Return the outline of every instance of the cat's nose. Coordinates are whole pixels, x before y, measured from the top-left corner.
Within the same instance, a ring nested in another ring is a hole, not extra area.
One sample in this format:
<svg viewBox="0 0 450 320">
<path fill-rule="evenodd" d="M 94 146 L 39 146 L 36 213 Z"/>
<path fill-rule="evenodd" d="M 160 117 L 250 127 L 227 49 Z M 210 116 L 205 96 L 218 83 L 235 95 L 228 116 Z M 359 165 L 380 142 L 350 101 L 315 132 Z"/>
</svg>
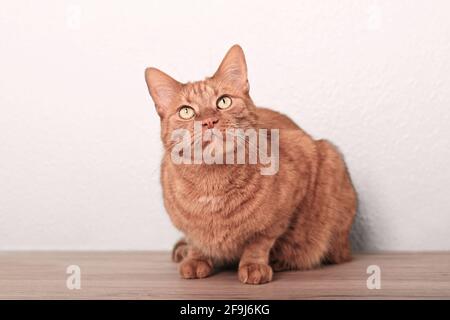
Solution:
<svg viewBox="0 0 450 320">
<path fill-rule="evenodd" d="M 212 129 L 214 126 L 219 120 L 217 117 L 209 117 L 211 118 L 204 119 L 202 122 L 202 126 L 206 126 L 208 129 Z"/>
</svg>

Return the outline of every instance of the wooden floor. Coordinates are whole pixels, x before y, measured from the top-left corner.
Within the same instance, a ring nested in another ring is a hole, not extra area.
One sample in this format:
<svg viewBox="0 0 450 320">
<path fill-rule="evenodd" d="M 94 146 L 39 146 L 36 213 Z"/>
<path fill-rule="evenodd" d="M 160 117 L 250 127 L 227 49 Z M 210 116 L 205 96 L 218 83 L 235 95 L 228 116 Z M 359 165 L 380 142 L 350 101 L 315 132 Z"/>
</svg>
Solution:
<svg viewBox="0 0 450 320">
<path fill-rule="evenodd" d="M 276 273 L 273 282 L 261 286 L 244 285 L 238 282 L 236 272 L 232 271 L 221 272 L 206 279 L 196 280 L 184 280 L 179 278 L 176 265 L 170 261 L 170 253 L 162 252 L 0 252 L 0 299 L 333 299 L 338 298 L 349 299 L 356 298 L 373 299 L 386 298 L 390 299 L 407 298 L 441 298 L 450 299 L 450 252 L 424 253 L 392 253 L 355 255 L 353 261 L 340 265 L 328 266 L 315 270 L 299 272 L 288 272 Z M 66 270 L 69 265 L 78 265 L 81 269 L 81 290 L 69 290 L 66 286 Z M 378 265 L 381 271 L 381 289 L 368 290 L 366 282 L 369 276 L 366 272 L 369 265 Z"/>
</svg>

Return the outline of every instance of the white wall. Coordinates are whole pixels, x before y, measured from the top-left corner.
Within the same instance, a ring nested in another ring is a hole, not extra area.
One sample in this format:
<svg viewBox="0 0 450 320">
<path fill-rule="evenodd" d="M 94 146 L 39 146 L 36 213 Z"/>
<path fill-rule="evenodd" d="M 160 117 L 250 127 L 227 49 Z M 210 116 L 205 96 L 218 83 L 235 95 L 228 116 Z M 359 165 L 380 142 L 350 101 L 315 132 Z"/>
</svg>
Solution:
<svg viewBox="0 0 450 320">
<path fill-rule="evenodd" d="M 445 0 L 269 1 L 189 1 L 19 1 L 2 1 L 0 13 L 0 249 L 169 249 L 177 236 L 163 208 L 158 174 L 161 152 L 158 118 L 148 95 L 143 75 L 145 66 L 156 66 L 183 81 L 200 79 L 213 73 L 228 48 L 235 43 L 241 44 L 247 55 L 252 96 L 257 104 L 272 107 L 288 114 L 317 138 L 330 138 L 345 153 L 361 202 L 354 238 L 356 247 L 366 249 L 407 250 L 450 249 L 450 170 L 450 125 L 450 2 Z"/>
</svg>

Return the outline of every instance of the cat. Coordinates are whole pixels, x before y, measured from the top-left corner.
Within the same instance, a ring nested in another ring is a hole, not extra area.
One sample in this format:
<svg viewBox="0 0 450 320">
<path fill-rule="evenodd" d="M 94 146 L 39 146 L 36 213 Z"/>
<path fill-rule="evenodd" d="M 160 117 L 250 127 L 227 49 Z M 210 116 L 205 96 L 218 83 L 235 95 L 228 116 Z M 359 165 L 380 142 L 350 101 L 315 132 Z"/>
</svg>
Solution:
<svg viewBox="0 0 450 320">
<path fill-rule="evenodd" d="M 315 140 L 285 115 L 272 110 L 255 106 L 250 96 L 246 62 L 243 50 L 239 45 L 234 45 L 228 51 L 214 75 L 204 80 L 182 84 L 156 68 L 146 68 L 145 79 L 161 122 L 161 135 L 164 151 L 161 167 L 161 176 L 164 204 L 172 222 L 186 236 L 175 245 L 172 254 L 173 260 L 179 263 L 179 271 L 182 278 L 191 279 L 208 277 L 222 265 L 237 264 L 238 279 L 245 284 L 262 284 L 272 281 L 273 271 L 294 270 L 307 270 L 324 264 L 345 262 L 351 259 L 349 234 L 355 214 L 357 202 L 356 193 L 343 158 L 335 146 L 325 140 Z M 199 121 L 205 127 L 223 131 L 229 128 L 279 129 L 279 169 L 274 175 L 262 175 L 259 169 L 262 164 L 175 164 L 170 157 L 174 143 L 170 135 L 174 130 L 183 129 L 193 132 L 195 121 Z"/>
</svg>

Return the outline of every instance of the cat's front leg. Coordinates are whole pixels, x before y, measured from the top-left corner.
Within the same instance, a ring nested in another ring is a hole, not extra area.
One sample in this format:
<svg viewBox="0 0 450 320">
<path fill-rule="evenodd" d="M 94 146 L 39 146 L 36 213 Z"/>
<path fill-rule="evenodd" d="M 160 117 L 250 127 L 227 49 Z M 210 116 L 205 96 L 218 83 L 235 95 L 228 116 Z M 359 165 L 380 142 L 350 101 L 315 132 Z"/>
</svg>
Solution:
<svg viewBox="0 0 450 320">
<path fill-rule="evenodd" d="M 269 282 L 272 280 L 273 272 L 271 267 L 269 264 L 269 253 L 276 239 L 263 236 L 260 236 L 249 243 L 245 248 L 240 260 L 238 274 L 239 279 L 242 283 L 251 284 L 261 284 Z"/>
<path fill-rule="evenodd" d="M 181 262 L 179 266 L 179 272 L 182 278 L 187 279 L 194 279 L 203 278 L 207 277 L 212 274 L 213 270 L 213 265 L 212 260 L 204 256 L 200 251 L 196 249 L 191 245 L 187 245 L 187 250 L 186 255 Z"/>
</svg>

